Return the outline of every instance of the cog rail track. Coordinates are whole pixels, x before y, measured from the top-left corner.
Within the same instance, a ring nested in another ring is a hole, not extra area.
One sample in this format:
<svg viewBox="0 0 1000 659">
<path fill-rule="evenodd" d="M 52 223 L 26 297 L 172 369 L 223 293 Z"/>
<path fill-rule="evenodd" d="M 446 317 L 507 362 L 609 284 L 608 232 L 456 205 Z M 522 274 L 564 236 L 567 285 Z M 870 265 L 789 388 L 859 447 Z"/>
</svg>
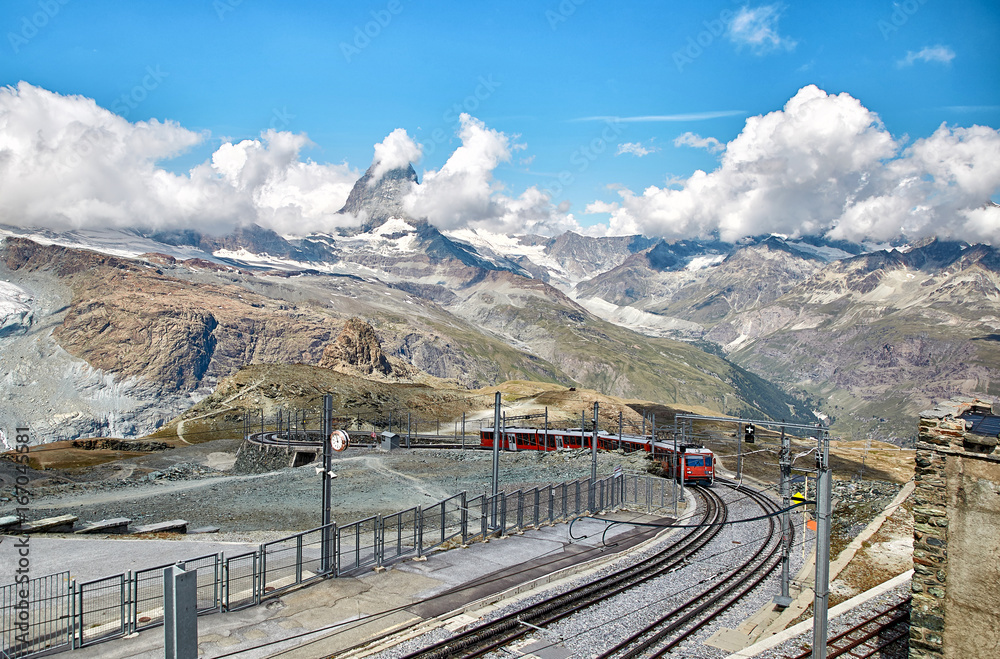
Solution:
<svg viewBox="0 0 1000 659">
<path fill-rule="evenodd" d="M 599 656 L 602 659 L 623 659 L 637 657 L 662 657 L 756 588 L 780 566 L 780 543 L 772 542 L 779 536 L 774 516 L 768 519 L 769 528 L 767 536 L 762 542 L 758 551 L 719 582 L 702 591 Z M 768 515 L 780 509 L 776 503 L 764 494 L 746 486 L 720 479 L 716 481 L 747 495 Z"/>
<path fill-rule="evenodd" d="M 725 503 L 719 495 L 707 489 L 697 488 L 699 494 L 705 503 L 705 510 L 698 526 L 711 525 L 692 530 L 661 553 L 591 582 L 506 615 L 493 621 L 475 627 L 441 642 L 408 655 L 406 659 L 424 659 L 452 657 L 476 657 L 506 645 L 536 628 L 545 626 L 605 599 L 665 573 L 687 560 L 690 555 L 698 551 L 720 532 L 727 513 Z"/>
<path fill-rule="evenodd" d="M 278 434 L 274 431 L 256 432 L 251 434 L 249 440 L 255 444 L 261 445 L 321 451 L 323 444 L 321 434 L 314 430 Z M 418 449 L 451 449 L 482 450 L 478 443 L 473 444 L 470 439 L 464 446 L 459 442 L 455 442 L 453 436 L 447 435 L 420 435 L 413 437 L 409 448 Z M 369 433 L 354 431 L 349 432 L 351 440 L 350 448 L 363 447 L 370 447 L 373 441 Z"/>
<path fill-rule="evenodd" d="M 911 599 L 907 598 L 894 606 L 877 612 L 849 629 L 828 639 L 827 644 L 827 658 L 831 659 L 845 655 L 857 659 L 879 656 L 886 650 L 902 641 L 908 645 L 908 637 Z M 811 649 L 793 657 L 793 659 L 808 659 L 812 654 Z"/>
</svg>

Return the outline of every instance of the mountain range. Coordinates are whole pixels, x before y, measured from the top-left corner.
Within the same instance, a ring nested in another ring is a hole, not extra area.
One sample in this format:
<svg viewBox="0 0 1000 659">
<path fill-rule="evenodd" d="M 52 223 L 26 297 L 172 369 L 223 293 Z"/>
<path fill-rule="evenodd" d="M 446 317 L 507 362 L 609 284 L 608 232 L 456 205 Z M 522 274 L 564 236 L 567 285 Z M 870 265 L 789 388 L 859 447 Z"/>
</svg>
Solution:
<svg viewBox="0 0 1000 659">
<path fill-rule="evenodd" d="M 220 379 L 251 363 L 320 363 L 351 318 L 373 328 L 388 359 L 404 365 L 396 379 L 444 378 L 472 388 L 516 378 L 549 381 L 698 411 L 806 422 L 829 416 L 836 432 L 901 441 L 916 435 L 916 414 L 933 401 L 959 394 L 1000 395 L 1000 253 L 991 246 L 935 241 L 896 247 L 766 235 L 732 244 L 710 239 L 667 242 L 639 236 L 508 236 L 468 230 L 445 232 L 406 213 L 401 200 L 416 175 L 411 166 L 375 176 L 372 168 L 357 182 L 341 213 L 354 221 L 349 228 L 291 238 L 251 224 L 222 237 L 191 231 L 114 230 L 58 232 L 0 225 L 0 417 L 0 427 L 28 421 L 46 441 L 88 435 L 144 435 L 209 393 Z"/>
</svg>

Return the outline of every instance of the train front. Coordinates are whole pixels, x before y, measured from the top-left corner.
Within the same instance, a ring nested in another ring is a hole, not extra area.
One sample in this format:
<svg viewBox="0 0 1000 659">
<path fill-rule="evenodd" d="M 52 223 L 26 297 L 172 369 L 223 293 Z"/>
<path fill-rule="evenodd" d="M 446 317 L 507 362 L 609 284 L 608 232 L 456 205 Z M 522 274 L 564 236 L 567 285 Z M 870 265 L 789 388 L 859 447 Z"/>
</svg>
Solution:
<svg viewBox="0 0 1000 659">
<path fill-rule="evenodd" d="M 714 455 L 710 449 L 687 447 L 681 455 L 684 481 L 710 485 L 714 484 L 714 476 L 715 462 Z"/>
</svg>

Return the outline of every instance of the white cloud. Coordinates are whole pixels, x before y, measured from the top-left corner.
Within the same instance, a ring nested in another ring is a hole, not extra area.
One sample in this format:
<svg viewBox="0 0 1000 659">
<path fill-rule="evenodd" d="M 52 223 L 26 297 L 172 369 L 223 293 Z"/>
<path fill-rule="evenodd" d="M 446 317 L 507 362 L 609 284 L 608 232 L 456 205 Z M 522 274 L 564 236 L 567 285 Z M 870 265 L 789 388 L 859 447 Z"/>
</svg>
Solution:
<svg viewBox="0 0 1000 659">
<path fill-rule="evenodd" d="M 781 7 L 775 3 L 754 8 L 745 5 L 739 9 L 729 25 L 728 34 L 729 39 L 739 47 L 748 47 L 754 54 L 761 55 L 777 50 L 793 50 L 798 43 L 792 39 L 779 34 L 778 25 L 781 14 Z"/>
<path fill-rule="evenodd" d="M 463 113 L 460 117 L 459 136 L 462 142 L 439 170 L 425 172 L 422 180 L 404 200 L 404 207 L 414 218 L 425 218 L 440 229 L 479 228 L 502 233 L 558 233 L 578 226 L 566 210 L 552 205 L 549 195 L 533 186 L 516 197 L 505 195 L 501 184 L 494 180 L 493 172 L 501 163 L 510 161 L 513 151 L 522 149 L 524 145 L 512 144 L 507 134 L 487 127 L 482 121 Z"/>
<path fill-rule="evenodd" d="M 236 144 L 224 143 L 212 156 L 211 167 L 249 206 L 248 211 L 254 222 L 283 234 L 303 235 L 315 231 L 330 230 L 335 222 L 341 225 L 348 219 L 334 215 L 343 205 L 359 175 L 345 164 L 337 165 L 319 164 L 309 160 L 302 162 L 299 151 L 312 144 L 305 135 L 268 130 L 257 140 L 245 140 Z"/>
<path fill-rule="evenodd" d="M 916 62 L 936 62 L 948 65 L 957 56 L 951 48 L 941 45 L 937 45 L 932 47 L 926 47 L 917 52 L 912 51 L 908 51 L 906 57 L 897 61 L 897 66 L 902 67 L 911 66 Z"/>
<path fill-rule="evenodd" d="M 719 140 L 713 137 L 702 137 L 695 133 L 688 131 L 674 139 L 674 146 L 687 146 L 705 149 L 713 153 L 717 153 L 726 149 L 726 145 L 722 144 Z"/>
<path fill-rule="evenodd" d="M 358 175 L 345 165 L 324 165 L 300 160 L 299 151 L 309 143 L 305 136 L 268 130 L 261 139 L 222 144 L 209 161 L 195 167 L 186 174 L 173 174 L 159 164 L 205 141 L 208 135 L 188 130 L 173 122 L 143 121 L 132 123 L 82 96 L 65 96 L 22 82 L 15 87 L 0 88 L 0 215 L 6 223 L 57 228 L 105 227 L 194 228 L 211 232 L 224 232 L 239 224 L 255 222 L 284 233 L 329 228 L 343 217 L 335 216 Z"/>
<path fill-rule="evenodd" d="M 633 142 L 628 142 L 619 144 L 615 155 L 630 154 L 640 157 L 648 155 L 657 151 L 656 147 L 644 147 L 641 143 Z"/>
<path fill-rule="evenodd" d="M 375 145 L 373 163 L 375 167 L 371 180 L 372 186 L 384 174 L 392 169 L 405 168 L 411 164 L 419 161 L 422 155 L 422 148 L 401 128 L 397 128 L 388 135 L 382 142 Z"/>
<path fill-rule="evenodd" d="M 728 145 L 719 167 L 710 173 L 699 170 L 673 187 L 649 187 L 640 194 L 620 189 L 621 202 L 608 206 L 591 205 L 592 212 L 610 212 L 609 232 L 615 234 L 636 232 L 671 238 L 716 235 L 729 242 L 750 235 L 777 233 L 795 236 L 825 233 L 834 238 L 886 240 L 898 237 L 917 238 L 931 235 L 1000 245 L 1000 212 L 984 204 L 1000 190 L 1000 132 L 988 127 L 954 128 L 942 125 L 934 134 L 904 149 L 884 128 L 878 116 L 848 94 L 830 95 L 811 85 L 800 90 L 782 110 L 749 118 L 741 134 Z"/>
</svg>

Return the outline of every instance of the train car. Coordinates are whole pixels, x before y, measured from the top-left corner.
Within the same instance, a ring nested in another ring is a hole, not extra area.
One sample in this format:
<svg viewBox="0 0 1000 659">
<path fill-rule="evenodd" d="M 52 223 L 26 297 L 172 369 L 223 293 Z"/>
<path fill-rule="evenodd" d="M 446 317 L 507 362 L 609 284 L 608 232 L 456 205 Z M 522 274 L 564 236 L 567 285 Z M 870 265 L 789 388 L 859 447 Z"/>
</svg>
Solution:
<svg viewBox="0 0 1000 659">
<path fill-rule="evenodd" d="M 597 439 L 598 448 L 604 450 L 644 451 L 652 454 L 653 459 L 658 462 L 669 477 L 682 476 L 685 481 L 701 483 L 710 485 L 714 483 L 715 458 L 711 450 L 692 444 L 678 446 L 676 459 L 673 443 L 654 441 L 649 437 L 630 435 L 620 435 L 599 431 Z M 593 432 L 578 428 L 564 429 L 546 429 L 512 427 L 504 429 L 500 447 L 507 451 L 529 450 L 590 449 L 593 441 Z M 496 433 L 493 427 L 481 429 L 481 447 L 492 449 Z M 679 469 L 675 475 L 675 463 Z"/>
<path fill-rule="evenodd" d="M 715 458 L 713 451 L 700 446 L 688 444 L 678 447 L 677 455 L 675 459 L 673 445 L 657 442 L 654 457 L 659 463 L 668 477 L 677 478 L 677 473 L 681 474 L 684 481 L 710 485 L 714 484 Z M 677 464 L 678 472 L 674 472 Z"/>
</svg>

